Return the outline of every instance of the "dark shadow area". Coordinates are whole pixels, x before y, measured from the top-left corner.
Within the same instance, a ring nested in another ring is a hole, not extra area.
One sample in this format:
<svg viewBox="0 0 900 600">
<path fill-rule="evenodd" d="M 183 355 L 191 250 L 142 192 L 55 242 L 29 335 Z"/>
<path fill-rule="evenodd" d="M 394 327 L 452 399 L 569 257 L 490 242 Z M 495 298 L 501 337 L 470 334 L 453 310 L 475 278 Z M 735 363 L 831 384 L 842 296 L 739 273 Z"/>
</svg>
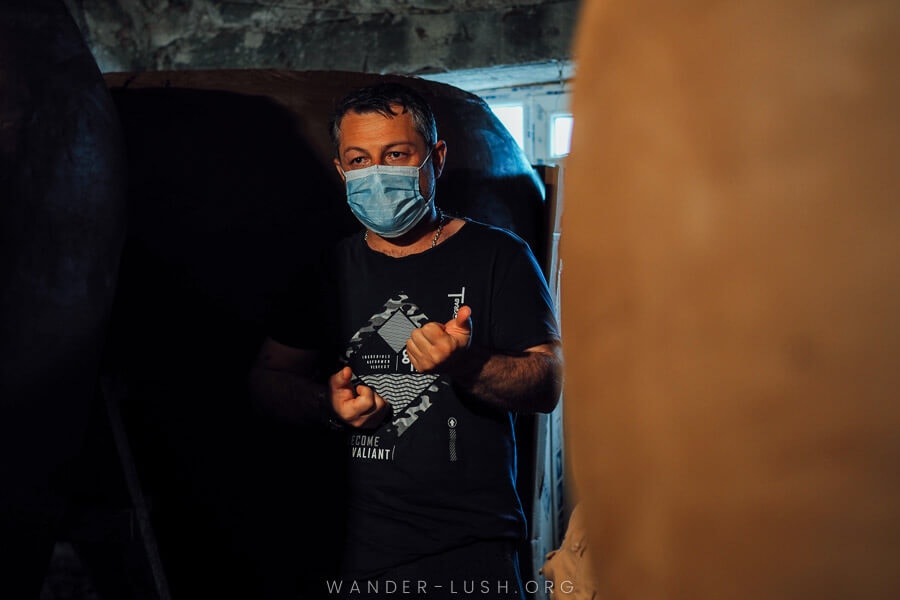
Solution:
<svg viewBox="0 0 900 600">
<path fill-rule="evenodd" d="M 87 432 L 90 403 L 96 388 L 103 340 L 111 307 L 124 232 L 124 153 L 116 111 L 91 54 L 62 3 L 55 0 L 6 0 L 0 6 L 0 328 L 0 594 L 3 598 L 32 599 L 38 596 L 76 478 L 74 466 Z"/>
<path fill-rule="evenodd" d="M 153 505 L 153 521 L 174 597 L 216 597 L 295 598 L 335 565 L 340 547 L 343 448 L 331 436 L 272 422 L 254 412 L 246 395 L 246 376 L 265 333 L 264 318 L 277 292 L 325 246 L 358 226 L 342 213 L 342 193 L 298 134 L 288 111 L 265 98 L 209 91 L 163 89 L 113 91 L 126 137 L 129 172 L 129 227 L 110 332 L 108 369 L 124 377 L 128 390 L 123 412 L 145 490 Z"/>
</svg>

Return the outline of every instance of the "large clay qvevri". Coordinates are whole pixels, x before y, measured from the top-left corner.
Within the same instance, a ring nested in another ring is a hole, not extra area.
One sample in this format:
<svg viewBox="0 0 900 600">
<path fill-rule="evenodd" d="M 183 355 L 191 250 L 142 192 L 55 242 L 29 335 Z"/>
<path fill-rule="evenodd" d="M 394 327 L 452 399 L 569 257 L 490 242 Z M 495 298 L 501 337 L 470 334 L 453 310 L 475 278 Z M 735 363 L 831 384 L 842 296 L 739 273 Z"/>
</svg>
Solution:
<svg viewBox="0 0 900 600">
<path fill-rule="evenodd" d="M 882 1 L 585 2 L 574 51 L 579 73 L 573 99 L 575 127 L 567 174 L 562 240 L 562 322 L 566 356 L 566 424 L 573 472 L 586 513 L 603 600 L 900 598 L 900 188 L 900 4 Z"/>
<path fill-rule="evenodd" d="M 448 142 L 448 161 L 437 190 L 437 202 L 444 210 L 513 229 L 544 254 L 542 185 L 521 149 L 480 98 L 446 85 L 414 78 L 361 73 L 258 70 L 109 73 L 105 76 L 121 120 L 128 160 L 128 233 L 110 332 L 111 356 L 129 391 L 124 412 L 137 468 L 151 503 L 160 552 L 174 597 L 308 598 L 326 596 L 323 583 L 339 561 L 343 537 L 344 445 L 312 428 L 275 423 L 254 413 L 246 393 L 247 373 L 267 331 L 265 317 L 279 291 L 306 272 L 336 238 L 362 229 L 347 207 L 344 189 L 333 164 L 327 124 L 336 102 L 353 88 L 384 81 L 401 81 L 418 89 L 434 107 L 440 136 Z M 304 294 L 323 294 L 310 276 Z"/>
<path fill-rule="evenodd" d="M 124 150 L 117 115 L 104 80 L 63 3 L 56 0 L 8 0 L 0 5 L 0 587 L 4 598 L 36 598 L 41 587 L 59 525 L 68 505 L 74 477 L 73 466 L 84 442 L 90 404 L 96 393 L 100 361 L 125 231 L 124 190 Z"/>
</svg>

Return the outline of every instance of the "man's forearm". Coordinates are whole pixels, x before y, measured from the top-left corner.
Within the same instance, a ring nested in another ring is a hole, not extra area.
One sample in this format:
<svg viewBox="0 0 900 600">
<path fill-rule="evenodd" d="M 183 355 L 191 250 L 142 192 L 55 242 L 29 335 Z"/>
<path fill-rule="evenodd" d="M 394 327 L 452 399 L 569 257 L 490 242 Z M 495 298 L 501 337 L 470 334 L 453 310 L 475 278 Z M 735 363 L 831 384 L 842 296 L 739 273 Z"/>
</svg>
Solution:
<svg viewBox="0 0 900 600">
<path fill-rule="evenodd" d="M 488 354 L 485 350 L 474 347 L 469 348 L 453 374 L 454 380 L 465 390 L 485 403 L 496 408 L 527 413 L 549 413 L 554 409 L 558 401 L 562 383 L 562 358 L 558 347 L 552 345 L 547 352 L 541 351 L 524 352 L 519 355 Z"/>
<path fill-rule="evenodd" d="M 294 373 L 256 367 L 250 372 L 249 385 L 251 400 L 260 411 L 268 415 L 288 422 L 307 425 L 325 425 L 328 421 L 329 413 L 324 402 L 326 386 Z"/>
</svg>

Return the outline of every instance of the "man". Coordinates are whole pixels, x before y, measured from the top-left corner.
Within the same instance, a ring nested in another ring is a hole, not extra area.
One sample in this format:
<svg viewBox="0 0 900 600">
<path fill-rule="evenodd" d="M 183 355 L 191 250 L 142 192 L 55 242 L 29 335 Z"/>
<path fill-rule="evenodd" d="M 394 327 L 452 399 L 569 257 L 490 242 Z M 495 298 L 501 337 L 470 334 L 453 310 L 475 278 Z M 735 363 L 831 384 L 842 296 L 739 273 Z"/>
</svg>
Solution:
<svg viewBox="0 0 900 600">
<path fill-rule="evenodd" d="M 550 412 L 560 392 L 561 364 L 558 332 L 548 288 L 527 245 L 512 233 L 465 219 L 446 216 L 435 204 L 436 184 L 446 161 L 447 144 L 438 138 L 432 110 L 416 92 L 399 84 L 381 84 L 353 92 L 338 104 L 331 128 L 336 155 L 334 163 L 346 185 L 348 205 L 366 230 L 342 240 L 325 268 L 332 282 L 318 295 L 307 291 L 290 298 L 263 346 L 251 379 L 254 396 L 273 413 L 302 422 L 326 420 L 347 428 L 349 467 L 348 531 L 340 593 L 351 597 L 380 596 L 405 589 L 422 597 L 523 598 L 516 549 L 525 532 L 525 520 L 515 488 L 514 414 L 521 412 Z M 322 375 L 328 384 L 316 384 L 316 351 L 337 340 L 340 364 Z M 310 305 L 310 297 L 326 297 L 321 306 Z"/>
</svg>

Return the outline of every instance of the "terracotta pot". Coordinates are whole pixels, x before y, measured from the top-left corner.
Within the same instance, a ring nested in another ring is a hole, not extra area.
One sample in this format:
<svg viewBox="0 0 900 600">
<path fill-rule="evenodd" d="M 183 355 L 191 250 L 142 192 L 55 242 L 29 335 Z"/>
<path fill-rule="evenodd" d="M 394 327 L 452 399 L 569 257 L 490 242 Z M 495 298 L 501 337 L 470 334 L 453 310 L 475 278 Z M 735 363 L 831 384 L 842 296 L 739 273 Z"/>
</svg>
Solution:
<svg viewBox="0 0 900 600">
<path fill-rule="evenodd" d="M 566 429 L 578 496 L 584 501 L 603 599 L 884 598 L 900 596 L 900 367 L 900 77 L 900 6 L 890 2 L 636 2 L 585 2 L 574 51 L 578 67 L 573 103 L 575 126 L 567 172 L 562 237 L 562 321 L 566 358 Z"/>
</svg>

